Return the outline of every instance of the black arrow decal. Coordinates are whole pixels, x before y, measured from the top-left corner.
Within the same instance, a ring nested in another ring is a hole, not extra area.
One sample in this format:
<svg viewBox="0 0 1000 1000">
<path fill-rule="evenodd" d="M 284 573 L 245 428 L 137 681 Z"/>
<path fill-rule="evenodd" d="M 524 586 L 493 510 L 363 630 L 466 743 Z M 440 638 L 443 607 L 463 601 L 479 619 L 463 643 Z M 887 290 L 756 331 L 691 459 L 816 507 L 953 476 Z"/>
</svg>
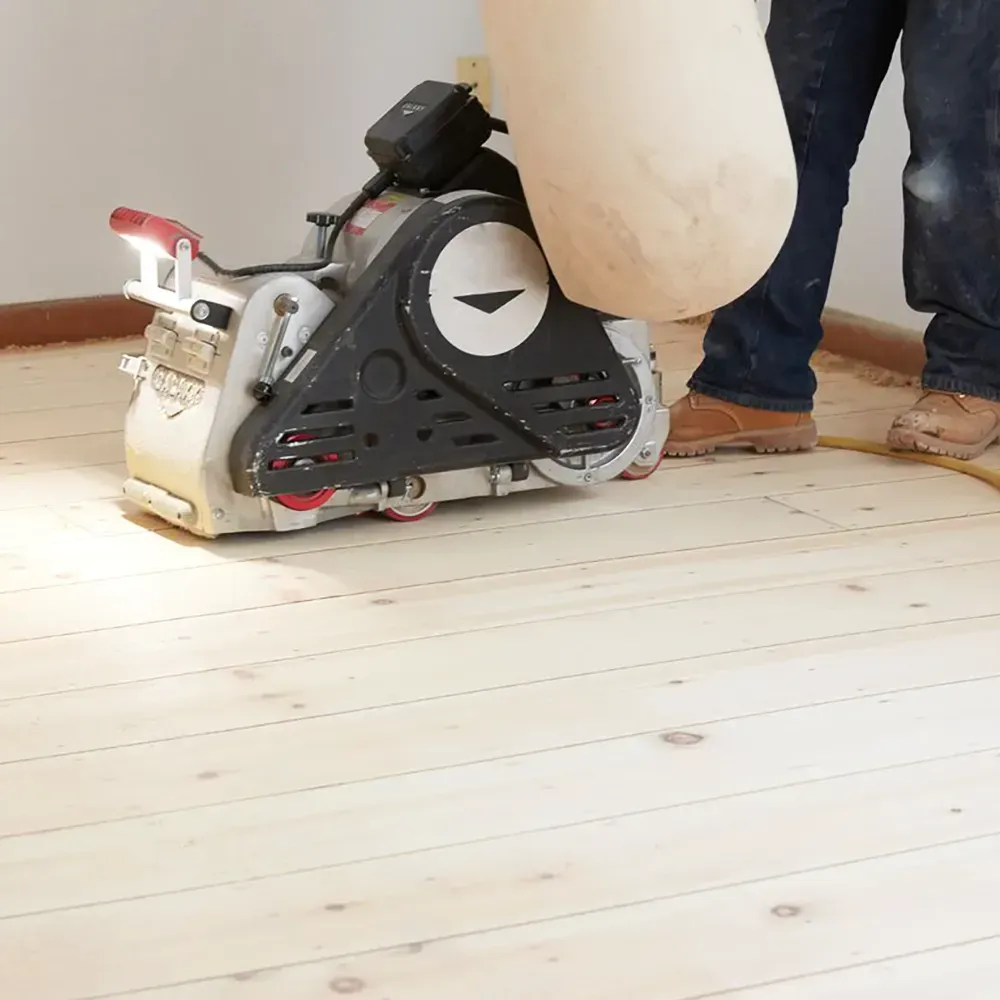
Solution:
<svg viewBox="0 0 1000 1000">
<path fill-rule="evenodd" d="M 492 315 L 524 293 L 526 289 L 503 291 L 473 294 L 462 296 L 455 296 L 456 300 L 486 314 Z"/>
</svg>

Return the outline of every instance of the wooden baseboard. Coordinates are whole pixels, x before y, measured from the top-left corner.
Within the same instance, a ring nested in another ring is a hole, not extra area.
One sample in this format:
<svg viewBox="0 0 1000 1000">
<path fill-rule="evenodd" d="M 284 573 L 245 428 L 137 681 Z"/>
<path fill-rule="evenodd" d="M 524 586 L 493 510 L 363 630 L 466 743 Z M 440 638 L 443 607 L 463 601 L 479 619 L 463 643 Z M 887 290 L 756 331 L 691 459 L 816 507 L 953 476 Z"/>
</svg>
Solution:
<svg viewBox="0 0 1000 1000">
<path fill-rule="evenodd" d="M 919 377 L 923 372 L 926 356 L 921 333 L 839 310 L 829 310 L 824 317 L 824 337 L 820 348 L 829 353 L 910 377 Z"/>
<path fill-rule="evenodd" d="M 824 352 L 909 377 L 919 377 L 922 373 L 925 361 L 925 351 L 920 331 L 896 326 L 842 310 L 830 309 L 825 312 L 823 320 L 824 336 L 819 349 Z M 711 320 L 711 314 L 682 321 L 682 324 L 706 328 Z"/>
<path fill-rule="evenodd" d="M 153 311 L 150 307 L 126 299 L 120 296 L 96 297 L 0 305 L 0 350 L 33 348 L 132 338 L 141 335 L 152 317 Z"/>
</svg>

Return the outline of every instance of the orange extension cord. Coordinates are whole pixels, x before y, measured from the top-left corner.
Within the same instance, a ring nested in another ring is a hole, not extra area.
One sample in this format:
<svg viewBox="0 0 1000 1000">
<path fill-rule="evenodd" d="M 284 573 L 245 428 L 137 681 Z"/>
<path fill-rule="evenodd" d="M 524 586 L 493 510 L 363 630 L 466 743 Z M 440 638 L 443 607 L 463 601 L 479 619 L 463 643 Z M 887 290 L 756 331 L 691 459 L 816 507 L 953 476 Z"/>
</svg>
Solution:
<svg viewBox="0 0 1000 1000">
<path fill-rule="evenodd" d="M 820 447 L 853 451 L 937 466 L 975 478 L 1000 490 L 1000 470 L 989 469 L 971 462 L 944 456 L 911 452 L 896 451 L 884 445 L 854 438 L 821 436 L 819 442 Z"/>
</svg>

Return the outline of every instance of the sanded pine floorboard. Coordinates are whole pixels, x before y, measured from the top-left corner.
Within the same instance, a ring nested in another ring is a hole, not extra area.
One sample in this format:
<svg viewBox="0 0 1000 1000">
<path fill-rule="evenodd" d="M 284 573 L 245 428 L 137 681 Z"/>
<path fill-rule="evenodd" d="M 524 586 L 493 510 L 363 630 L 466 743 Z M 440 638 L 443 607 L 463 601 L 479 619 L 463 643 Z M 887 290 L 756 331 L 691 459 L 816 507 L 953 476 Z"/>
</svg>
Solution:
<svg viewBox="0 0 1000 1000">
<path fill-rule="evenodd" d="M 1000 613 L 1000 594 L 989 584 L 998 569 L 991 552 L 974 543 L 961 565 L 941 553 L 942 532 L 934 527 L 916 544 L 889 532 L 889 544 L 879 549 L 865 533 L 832 535 L 826 551 L 799 539 L 787 544 L 648 556 L 361 593 L 322 597 L 300 588 L 319 586 L 327 594 L 338 580 L 319 574 L 295 585 L 279 582 L 271 594 L 222 594 L 219 603 L 251 605 L 245 609 L 211 613 L 207 596 L 199 614 L 110 627 L 81 628 L 74 620 L 86 610 L 58 593 L 68 606 L 66 618 L 4 619 L 0 658 L 7 697 L 205 670 L 245 667 L 275 659 L 391 646 L 401 656 L 400 644 L 424 641 L 419 655 L 446 655 L 456 662 L 477 662 L 494 643 L 502 662 L 514 659 L 509 650 L 522 648 L 539 660 L 573 655 L 564 642 L 570 638 L 582 653 L 637 649 L 645 655 L 666 634 L 679 655 L 713 652 Z M 149 591 L 155 578 L 139 578 L 151 596 L 183 607 L 188 598 L 174 586 Z M 141 600 L 119 608 L 94 607 L 94 619 L 134 617 L 143 609 Z M 2 595 L 3 607 L 24 612 L 41 591 Z M 972 532 L 976 521 L 957 524 L 957 533 Z M 79 586 L 103 595 L 104 583 Z"/>
<path fill-rule="evenodd" d="M 13 485 L 14 478 L 25 475 L 38 476 L 46 473 L 121 463 L 124 457 L 123 439 L 120 432 L 78 436 L 68 439 L 52 439 L 0 444 L 0 496 L 7 485 Z M 47 503 L 59 503 L 60 497 L 56 494 L 48 494 Z"/>
<path fill-rule="evenodd" d="M 7 524 L 8 530 L 17 523 L 17 509 L 29 511 L 44 507 L 68 507 L 74 504 L 97 501 L 116 501 L 121 497 L 122 485 L 127 477 L 126 467 L 122 462 L 0 477 L 0 516 Z"/>
<path fill-rule="evenodd" d="M 599 1000 L 615 996 L 669 1000 L 729 996 L 746 987 L 812 975 L 847 965 L 880 962 L 896 956 L 1000 934 L 1000 910 L 993 903 L 1000 886 L 996 858 L 1000 843 L 995 837 L 914 851 L 764 880 L 608 908 L 545 921 L 513 922 L 493 930 L 463 933 L 429 942 L 422 938 L 348 957 L 228 974 L 225 985 L 216 981 L 170 986 L 147 995 L 182 1000 L 237 997 L 256 1000 L 282 995 L 314 1000 L 333 994 L 360 994 L 404 1000 L 450 1000 L 473 996 L 499 1000 L 504 997 L 544 1000 L 554 996 Z M 642 860 L 630 858 L 624 869 L 634 875 Z M 349 926 L 348 911 L 328 923 Z M 335 939 L 335 932 L 326 931 L 323 940 Z"/>
<path fill-rule="evenodd" d="M 4 385 L 4 390 L 0 397 L 0 420 L 5 419 L 5 415 L 20 413 L 25 414 L 40 411 L 106 404 L 116 404 L 120 411 L 124 412 L 133 387 L 132 379 L 121 372 L 114 371 L 109 374 L 88 379 L 47 382 L 43 381 Z M 0 369 L 0 378 L 4 374 Z"/>
<path fill-rule="evenodd" d="M 604 698 L 663 697 L 670 712 L 686 709 L 707 690 L 704 718 L 749 711 L 752 683 L 772 684 L 775 676 L 788 686 L 778 693 L 763 692 L 762 712 L 809 704 L 810 692 L 825 691 L 820 700 L 843 698 L 840 688 L 798 684 L 799 669 L 780 666 L 785 646 L 753 648 L 706 657 L 671 656 L 672 648 L 663 644 L 581 661 L 532 661 L 511 669 L 499 658 L 485 659 L 474 674 L 442 662 L 417 662 L 403 677 L 395 666 L 400 651 L 390 646 L 373 649 L 368 663 L 357 652 L 288 659 L 231 670 L 212 670 L 108 686 L 80 688 L 38 698 L 28 697 L 2 702 L 0 716 L 5 736 L 1 749 L 4 763 L 196 738 L 209 733 L 230 735 L 239 731 L 288 727 L 307 720 L 315 727 L 324 720 L 345 730 L 404 719 L 434 719 L 439 712 L 446 732 L 458 733 L 487 704 L 523 703 L 526 723 L 520 738 L 533 739 L 527 723 L 534 719 L 537 699 L 572 697 L 586 707 Z M 858 647 L 858 670 L 844 668 L 843 676 L 858 679 L 850 694 L 992 677 L 999 668 L 975 652 L 994 639 L 996 618 L 967 622 L 968 633 L 947 632 L 939 641 L 924 637 L 920 626 L 913 642 L 906 642 L 905 629 L 873 634 L 871 646 Z M 845 657 L 852 646 L 842 637 L 818 641 L 836 646 L 836 657 L 808 661 L 811 673 Z M 766 678 L 758 679 L 750 670 L 733 672 L 743 663 L 769 665 Z M 712 671 L 713 683 L 689 687 L 693 671 Z M 537 724 L 542 734 L 552 725 L 551 739 L 566 730 L 549 723 L 543 707 Z M 960 655 L 971 661 L 962 667 L 938 665 Z M 614 735 L 620 719 L 601 723 Z M 117 758 L 127 763 L 131 755 L 120 752 Z M 684 691 L 660 690 L 685 685 Z M 802 644 L 786 647 L 797 653 Z M 42 715 L 49 725 L 38 727 Z"/>
<path fill-rule="evenodd" d="M 348 715 L 335 727 L 323 716 L 94 751 L 73 754 L 71 742 L 62 756 L 11 760 L 0 775 L 0 790 L 6 803 L 0 832 L 15 833 L 185 808 L 260 794 L 274 794 L 453 765 L 621 735 L 618 726 L 634 727 L 605 711 L 607 681 L 598 675 L 540 687 L 514 687 L 468 697 L 475 703 L 466 729 L 453 715 L 459 706 L 435 703 L 379 709 L 389 721 L 389 737 L 374 747 L 372 755 L 359 754 L 348 730 L 366 731 L 370 720 Z M 708 618 L 704 602 L 694 601 L 629 610 L 615 621 L 609 613 L 585 616 L 592 629 L 614 636 L 616 625 L 624 642 L 637 644 L 648 661 L 657 641 L 670 636 L 672 649 L 704 654 L 724 625 L 736 625 L 716 647 L 731 650 L 965 616 L 1000 612 L 988 582 L 996 579 L 995 565 L 885 576 L 846 587 L 840 584 L 796 588 L 794 604 L 787 590 L 736 594 L 710 600 L 719 619 Z M 573 717 L 572 689 L 589 690 L 598 686 L 593 731 Z M 92 633 L 75 638 L 101 637 L 104 642 L 78 646 L 76 654 L 86 665 L 114 646 L 107 635 Z M 458 670 L 473 669 L 475 644 L 485 633 L 462 634 L 469 643 L 451 661 Z M 971 715 L 984 710 L 991 686 L 976 695 L 963 691 L 956 695 Z M 945 602 L 968 590 L 981 596 L 980 604 L 947 614 Z M 546 622 L 549 635 L 574 643 L 572 619 Z M 566 649 L 516 643 L 506 648 L 530 649 L 535 657 L 557 655 Z M 414 729 L 400 730 L 400 720 L 411 714 L 430 721 Z M 283 705 L 299 713 L 308 709 L 308 691 Z M 538 727 L 515 724 L 530 708 L 542 721 Z M 928 734 L 914 719 L 914 738 L 925 742 Z M 499 729 L 480 720 L 502 712 Z M 928 602 L 928 579 L 942 597 Z M 415 653 L 406 645 L 397 650 L 400 661 Z M 25 646 L 18 659 L 30 662 L 31 651 Z M 995 734 L 995 716 L 990 716 L 989 733 Z M 845 627 L 845 612 L 851 612 L 852 626 Z M 775 613 L 775 600 L 783 601 L 782 613 Z M 488 637 L 502 642 L 506 635 L 495 633 Z M 809 616 L 808 607 L 824 609 Z"/>
<path fill-rule="evenodd" d="M 422 588 L 441 585 L 442 611 L 454 623 L 464 600 L 479 594 L 480 612 L 490 617 L 495 603 L 502 609 L 506 593 L 517 609 L 525 596 L 534 598 L 534 612 L 551 605 L 553 616 L 575 607 L 582 595 L 595 610 L 622 588 L 641 602 L 647 590 L 620 561 L 627 556 L 648 560 L 657 552 L 696 551 L 691 537 L 703 537 L 709 547 L 830 533 L 834 530 L 819 520 L 765 499 L 723 503 L 721 516 L 707 523 L 702 508 L 680 507 L 669 520 L 655 512 L 620 516 L 582 547 L 579 526 L 572 521 L 484 536 L 481 558 L 471 558 L 463 540 L 395 542 L 388 551 L 380 547 L 353 548 L 340 553 L 340 561 L 332 565 L 330 553 L 302 553 L 283 562 L 263 559 L 250 563 L 228 563 L 129 579 L 84 583 L 58 589 L 59 616 L 51 616 L 52 595 L 45 589 L 8 594 L 3 598 L 4 620 L 0 621 L 0 644 L 32 639 L 233 612 L 280 608 L 356 595 L 387 624 L 394 618 L 408 619 L 412 601 L 434 600 L 434 591 Z M 398 549 L 401 563 L 387 580 L 384 565 Z M 366 595 L 384 590 L 392 593 L 375 606 Z M 465 615 L 476 613 L 471 605 Z"/>
<path fill-rule="evenodd" d="M 415 986 L 447 988 L 435 981 L 436 951 L 459 963 L 470 949 L 512 984 L 534 964 L 533 948 L 517 948 L 531 923 L 547 945 L 579 964 L 603 917 L 611 926 L 612 946 L 624 947 L 629 930 L 640 936 L 625 980 L 640 984 L 667 955 L 647 954 L 658 917 L 671 929 L 664 945 L 673 961 L 661 970 L 664 984 L 675 982 L 673 996 L 687 997 L 692 987 L 768 981 L 778 963 L 792 960 L 798 974 L 824 971 L 833 956 L 845 958 L 859 945 L 878 959 L 940 934 L 931 914 L 882 932 L 883 941 L 865 940 L 901 889 L 903 901 L 918 903 L 934 877 L 954 878 L 941 909 L 955 918 L 944 930 L 946 943 L 962 943 L 956 933 L 1000 933 L 1000 914 L 984 903 L 1000 885 L 1000 871 L 986 872 L 976 887 L 976 865 L 994 856 L 1000 844 L 998 808 L 962 819 L 963 789 L 935 783 L 932 766 L 809 786 L 804 791 L 717 800 L 706 804 L 268 878 L 27 915 L 5 921 L 0 958 L 10 968 L 26 947 L 87 940 L 96 926 L 107 944 L 80 956 L 71 967 L 54 963 L 26 966 L 23 984 L 36 997 L 84 997 L 181 982 L 176 970 L 186 968 L 189 978 L 244 975 L 255 970 L 351 956 L 344 971 L 386 989 L 377 977 L 392 956 L 364 955 L 394 948 L 427 956 L 388 995 L 410 996 Z M 849 787 L 855 802 L 882 818 L 846 835 L 816 818 L 833 814 Z M 737 968 L 709 960 L 716 945 L 706 933 L 714 920 L 726 931 L 743 931 L 744 943 L 734 947 Z M 996 759 L 964 790 L 975 798 L 997 779 Z M 614 981 L 607 953 L 580 980 Z M 722 848 L 735 827 L 745 834 L 736 850 Z M 766 947 L 754 962 L 748 931 Z M 435 885 L 443 886 L 434 908 L 424 902 Z M 873 898 L 856 898 L 867 876 Z M 825 941 L 832 925 L 844 940 Z M 920 775 L 932 779 L 927 789 L 914 782 Z M 812 953 L 795 955 L 796 939 Z M 769 926 L 798 919 L 798 927 Z M 907 895 L 906 879 L 918 879 Z"/>
<path fill-rule="evenodd" d="M 0 981 L 4 994 L 51 1000 L 130 996 L 184 1000 L 310 1000 L 347 994 L 383 1000 L 552 1000 L 676 1000 L 728 996 L 759 1000 L 992 1000 L 1000 929 L 999 662 L 992 654 L 1000 628 L 997 496 L 987 488 L 926 467 L 837 452 L 670 462 L 649 482 L 454 505 L 408 530 L 367 518 L 298 535 L 196 542 L 120 504 L 121 436 L 93 422 L 124 397 L 112 381 L 121 344 L 0 356 L 0 379 L 19 376 L 0 426 L 37 436 L 0 444 Z M 816 412 L 824 433 L 880 437 L 911 391 L 876 387 L 840 372 L 823 380 Z M 680 392 L 701 335 L 680 330 L 659 349 L 668 387 Z M 64 399 L 47 407 L 43 386 L 66 387 Z"/>
<path fill-rule="evenodd" d="M 918 525 L 931 521 L 942 522 L 947 519 L 963 519 L 980 514 L 1000 511 L 1000 491 L 975 479 L 962 477 L 953 473 L 945 477 L 935 477 L 918 483 L 902 481 L 854 486 L 828 490 L 774 495 L 781 503 L 847 529 L 859 529 L 906 523 Z"/>
<path fill-rule="evenodd" d="M 953 745 L 938 739 L 932 748 L 902 732 L 872 748 L 842 741 L 825 760 L 809 760 L 810 737 L 792 762 L 751 745 L 745 765 L 722 784 L 700 785 L 701 774 L 663 773 L 661 754 L 646 754 L 648 740 L 629 736 L 429 770 L 414 774 L 320 786 L 301 792 L 251 798 L 129 820 L 61 828 L 40 835 L 0 837 L 0 915 L 144 895 L 334 865 L 703 802 L 769 789 L 796 788 L 793 798 L 811 796 L 808 785 L 873 769 L 885 771 L 939 761 L 941 766 L 917 767 L 916 785 L 940 782 L 958 799 L 973 797 L 971 788 L 1000 766 L 996 750 L 973 750 L 979 761 L 968 761 L 968 734 Z M 897 695 L 991 679 L 991 669 L 982 661 L 961 672 L 948 671 L 946 653 L 966 654 L 995 634 L 995 622 L 938 629 L 938 638 L 926 626 L 869 636 L 663 663 L 582 684 L 562 685 L 577 710 L 589 711 L 600 691 L 612 691 L 616 702 L 647 697 L 659 705 L 627 710 L 634 721 L 639 711 L 676 731 L 704 738 L 707 724 L 735 748 L 748 717 L 800 710 L 808 721 L 824 716 L 822 707 L 876 696 L 881 707 Z M 410 721 L 446 711 L 450 734 L 473 728 L 477 699 L 441 699 L 441 704 L 416 703 Z M 331 720 L 331 732 L 344 721 L 348 737 L 360 731 L 357 751 L 384 738 L 384 727 L 401 719 L 401 713 L 360 713 L 356 719 Z M 222 694 L 194 688 L 186 704 L 165 703 L 165 712 L 220 710 Z M 229 693 L 233 701 L 270 700 L 258 687 L 274 679 L 260 672 Z M 122 710 L 120 700 L 105 707 L 81 699 L 77 725 L 93 723 L 95 712 Z M 164 870 L 152 862 L 182 851 L 184 867 Z M 57 727 L 65 721 L 49 701 L 43 709 Z M 99 884 L 85 877 L 86 870 L 110 868 Z M 676 738 L 666 745 L 682 749 L 699 743 Z M 405 825 L 390 820 L 402 807 L 409 818 Z M 525 719 L 525 726 L 545 727 L 545 720 Z M 340 711 L 352 712 L 346 696 Z M 980 820 L 993 812 L 975 810 Z"/>
<path fill-rule="evenodd" d="M 599 663 L 625 661 L 657 648 L 656 615 L 722 613 L 733 602 L 808 581 L 801 629 L 819 628 L 819 634 L 849 634 L 861 625 L 854 616 L 861 607 L 870 613 L 871 628 L 909 624 L 927 617 L 946 620 L 967 604 L 964 594 L 931 593 L 934 581 L 993 573 L 995 564 L 990 543 L 1000 526 L 999 517 L 990 515 L 910 528 L 895 527 L 691 549 L 673 535 L 659 541 L 660 553 L 644 552 L 641 532 L 633 556 L 582 558 L 568 524 L 565 550 L 554 544 L 542 556 L 535 526 L 484 534 L 475 553 L 496 555 L 488 578 L 468 552 L 469 536 L 393 541 L 381 545 L 246 564 L 227 564 L 112 581 L 36 589 L 2 596 L 10 618 L 1 624 L 0 660 L 5 668 L 0 703 L 8 699 L 335 653 L 345 654 L 346 669 L 373 668 L 382 656 L 392 668 L 401 643 L 414 642 L 421 661 L 475 656 L 478 675 L 544 677 L 564 669 L 557 636 L 566 618 Z M 713 637 L 695 634 L 691 648 L 741 648 L 745 636 L 727 627 Z M 89 648 L 137 653 L 82 663 L 71 653 Z M 512 658 L 505 647 L 523 636 L 531 647 L 553 655 Z M 644 514 L 600 519 L 619 532 L 626 547 L 631 520 L 647 521 Z M 1000 612 L 988 589 L 962 618 Z M 767 622 L 746 623 L 745 640 L 753 642 L 771 635 Z M 613 646 L 602 640 L 602 627 L 629 617 L 635 627 L 613 632 Z M 808 604 L 814 593 L 836 596 L 834 614 Z M 392 589 L 385 589 L 384 564 L 387 558 L 401 565 Z M 912 595 L 913 603 L 897 607 L 894 591 Z M 670 637 L 677 651 L 689 648 L 680 634 Z M 135 622 L 152 601 L 161 609 Z M 46 607 L 59 606 L 55 622 L 46 617 Z M 216 596 L 214 615 L 203 590 Z M 27 628 L 44 634 L 18 640 Z M 364 617 L 373 627 L 355 632 Z M 925 579 L 921 569 L 941 574 Z M 336 558 L 336 572 L 324 562 Z"/>
<path fill-rule="evenodd" d="M 0 420 L 0 445 L 58 438 L 63 439 L 120 431 L 123 425 L 123 405 L 118 402 L 112 402 L 3 414 Z"/>
<path fill-rule="evenodd" d="M 95 344 L 47 347 L 42 349 L 16 349 L 0 351 L 0 379 L 4 385 L 19 386 L 37 384 L 55 385 L 68 382 L 83 382 L 106 379 L 116 374 L 127 381 L 127 376 L 116 371 L 122 354 L 142 352 L 146 341 L 139 339 L 103 342 Z"/>
</svg>

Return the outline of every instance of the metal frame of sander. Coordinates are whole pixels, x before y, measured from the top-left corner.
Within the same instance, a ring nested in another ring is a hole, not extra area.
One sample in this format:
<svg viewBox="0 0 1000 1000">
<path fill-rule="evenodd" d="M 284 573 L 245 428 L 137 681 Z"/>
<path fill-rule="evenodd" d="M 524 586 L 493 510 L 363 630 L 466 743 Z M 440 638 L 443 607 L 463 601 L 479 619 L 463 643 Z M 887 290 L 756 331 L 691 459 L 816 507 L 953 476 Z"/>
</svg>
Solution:
<svg viewBox="0 0 1000 1000">
<path fill-rule="evenodd" d="M 658 466 L 670 425 L 646 323 L 596 313 L 565 298 L 544 257 L 514 163 L 486 145 L 506 125 L 491 117 L 468 86 L 425 81 L 371 127 L 364 142 L 379 172 L 360 190 L 306 219 L 311 227 L 299 255 L 281 263 L 224 269 L 203 251 L 201 235 L 173 220 L 121 207 L 111 214 L 111 229 L 140 251 L 140 278 L 125 285 L 126 297 L 154 306 L 143 355 L 124 355 L 119 368 L 135 380 L 125 420 L 126 497 L 145 511 L 204 538 L 242 532 L 296 530 L 348 515 L 373 512 L 400 522 L 423 518 L 445 501 L 648 477 Z"/>
</svg>

